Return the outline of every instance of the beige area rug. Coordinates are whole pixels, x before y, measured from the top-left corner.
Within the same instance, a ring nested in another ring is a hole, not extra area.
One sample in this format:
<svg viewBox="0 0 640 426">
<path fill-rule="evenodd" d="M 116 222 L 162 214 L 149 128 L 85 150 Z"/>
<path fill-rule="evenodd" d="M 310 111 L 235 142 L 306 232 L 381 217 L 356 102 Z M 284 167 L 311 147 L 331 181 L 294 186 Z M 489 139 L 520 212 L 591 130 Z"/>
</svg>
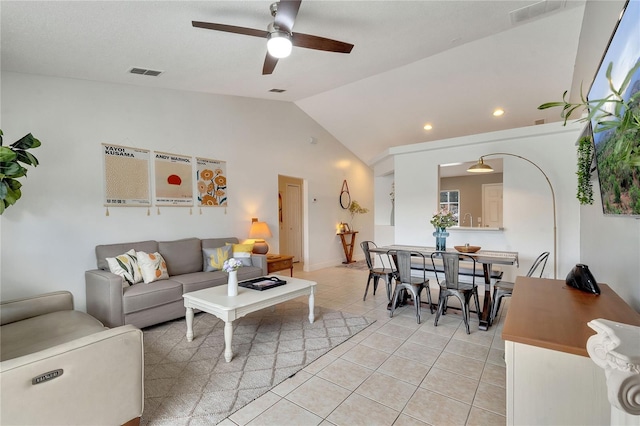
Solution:
<svg viewBox="0 0 640 426">
<path fill-rule="evenodd" d="M 308 304 L 291 301 L 253 313 L 235 321 L 232 346 L 235 357 L 228 364 L 224 358 L 223 322 L 211 314 L 197 313 L 194 320 L 195 339 L 191 342 L 186 341 L 186 323 L 184 318 L 144 329 L 145 365 L 145 405 L 141 423 L 145 425 L 210 425 L 218 423 L 234 412 L 294 374 L 319 357 L 376 321 L 355 314 L 330 310 L 316 306 L 314 324 L 308 322 Z"/>
<path fill-rule="evenodd" d="M 344 267 L 359 270 L 368 270 L 368 266 L 366 262 L 366 260 L 361 260 L 353 263 L 347 264 L 342 264 L 337 267 Z"/>
</svg>

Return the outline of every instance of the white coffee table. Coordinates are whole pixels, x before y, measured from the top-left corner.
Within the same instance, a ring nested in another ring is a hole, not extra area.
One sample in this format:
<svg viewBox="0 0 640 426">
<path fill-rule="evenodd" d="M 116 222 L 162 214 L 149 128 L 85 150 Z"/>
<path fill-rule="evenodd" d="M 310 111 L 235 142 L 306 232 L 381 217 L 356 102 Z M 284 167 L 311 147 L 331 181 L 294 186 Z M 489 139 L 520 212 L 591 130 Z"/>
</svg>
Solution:
<svg viewBox="0 0 640 426">
<path fill-rule="evenodd" d="M 233 321 L 255 311 L 276 305 L 282 302 L 305 295 L 309 295 L 309 322 L 314 323 L 314 297 L 316 282 L 297 278 L 274 275 L 269 276 L 275 276 L 287 282 L 288 284 L 261 291 L 239 287 L 237 296 L 227 296 L 227 286 L 223 285 L 183 294 L 185 309 L 186 307 L 187 340 L 192 341 L 194 336 L 193 329 L 194 308 L 214 315 L 225 322 L 224 332 L 225 346 L 225 361 L 230 362 L 233 356 L 232 347 Z"/>
</svg>

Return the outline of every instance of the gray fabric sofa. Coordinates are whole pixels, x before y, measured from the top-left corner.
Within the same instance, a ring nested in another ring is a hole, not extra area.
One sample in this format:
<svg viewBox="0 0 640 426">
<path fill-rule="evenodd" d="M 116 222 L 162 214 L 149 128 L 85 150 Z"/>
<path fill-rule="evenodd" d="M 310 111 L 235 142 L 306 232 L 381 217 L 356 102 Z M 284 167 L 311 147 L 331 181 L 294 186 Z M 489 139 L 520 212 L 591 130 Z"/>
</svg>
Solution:
<svg viewBox="0 0 640 426">
<path fill-rule="evenodd" d="M 74 310 L 72 294 L 64 290 L 21 299 L 3 301 L 0 306 L 0 417 L 3 425 L 117 425 L 138 423 L 143 410 L 144 396 L 143 391 L 144 363 L 143 336 L 140 330 L 130 325 L 109 329 L 88 314 Z"/>
<path fill-rule="evenodd" d="M 203 272 L 203 249 L 221 247 L 228 243 L 238 244 L 238 239 L 234 237 L 205 239 L 192 238 L 170 241 L 147 241 L 102 245 L 96 246 L 97 269 L 85 271 L 87 312 L 109 327 L 131 324 L 141 328 L 185 316 L 185 311 L 182 294 L 227 283 L 228 274 L 222 271 Z M 157 281 L 147 284 L 141 283 L 123 287 L 123 278 L 110 272 L 106 258 L 120 255 L 131 249 L 152 253 L 159 252 L 166 262 L 169 275 L 169 279 Z M 238 277 L 240 281 L 267 275 L 267 266 L 266 255 L 251 254 L 251 266 L 243 266 L 238 271 Z"/>
</svg>

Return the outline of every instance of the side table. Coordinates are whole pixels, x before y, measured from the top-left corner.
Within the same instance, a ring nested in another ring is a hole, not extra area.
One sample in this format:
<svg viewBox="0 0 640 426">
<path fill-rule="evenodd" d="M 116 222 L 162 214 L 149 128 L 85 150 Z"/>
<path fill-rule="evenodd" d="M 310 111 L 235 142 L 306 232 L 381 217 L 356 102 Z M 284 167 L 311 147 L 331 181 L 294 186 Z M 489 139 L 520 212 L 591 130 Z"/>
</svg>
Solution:
<svg viewBox="0 0 640 426">
<path fill-rule="evenodd" d="M 270 274 L 274 272 L 283 270 L 288 269 L 290 270 L 290 276 L 293 277 L 293 262 L 294 256 L 288 255 L 272 254 L 268 254 L 267 259 L 268 273 Z"/>
<path fill-rule="evenodd" d="M 347 231 L 345 232 L 338 233 L 341 239 L 342 244 L 346 259 L 346 261 L 342 263 L 347 264 L 356 262 L 351 258 L 353 258 L 353 254 L 357 231 Z M 345 236 L 350 236 L 350 240 L 348 242 Z"/>
</svg>

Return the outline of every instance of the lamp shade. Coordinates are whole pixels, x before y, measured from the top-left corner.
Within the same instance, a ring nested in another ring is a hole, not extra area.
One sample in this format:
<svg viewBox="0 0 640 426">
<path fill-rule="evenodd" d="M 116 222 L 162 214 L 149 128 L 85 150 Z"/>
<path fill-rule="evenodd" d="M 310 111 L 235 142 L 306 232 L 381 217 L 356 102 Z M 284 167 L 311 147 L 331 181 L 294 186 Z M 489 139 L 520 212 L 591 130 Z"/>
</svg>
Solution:
<svg viewBox="0 0 640 426">
<path fill-rule="evenodd" d="M 272 234 L 266 222 L 258 222 L 257 220 L 252 222 L 249 234 L 249 238 L 255 240 L 254 245 L 253 253 L 261 254 L 265 254 L 268 252 L 269 248 L 268 244 L 263 240 L 266 238 L 271 238 Z"/>
<path fill-rule="evenodd" d="M 467 172 L 478 173 L 487 173 L 492 172 L 495 170 L 490 166 L 486 164 L 485 164 L 482 157 L 480 157 L 477 163 L 472 166 L 468 169 L 467 168 Z"/>
<path fill-rule="evenodd" d="M 260 239 L 271 238 L 272 234 L 266 222 L 256 222 L 251 223 L 251 228 L 249 234 L 249 238 L 254 239 Z"/>
</svg>

